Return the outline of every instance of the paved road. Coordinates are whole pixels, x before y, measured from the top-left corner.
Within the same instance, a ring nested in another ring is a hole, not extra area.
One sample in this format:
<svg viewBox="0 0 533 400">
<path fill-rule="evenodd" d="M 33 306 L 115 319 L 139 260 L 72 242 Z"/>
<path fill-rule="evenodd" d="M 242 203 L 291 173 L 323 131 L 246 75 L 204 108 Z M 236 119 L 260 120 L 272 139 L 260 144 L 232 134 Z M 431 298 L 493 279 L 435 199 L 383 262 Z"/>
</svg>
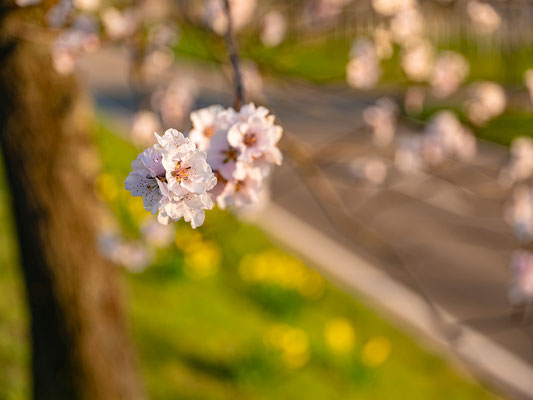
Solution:
<svg viewBox="0 0 533 400">
<path fill-rule="evenodd" d="M 294 133 L 312 152 L 325 147 L 341 150 L 340 156 L 330 158 L 324 150 L 322 159 L 317 162 L 321 172 L 340 196 L 316 200 L 321 192 L 320 182 L 307 175 L 289 160 L 275 172 L 272 183 L 272 201 L 338 242 L 355 250 L 398 281 L 406 285 L 462 322 L 508 350 L 522 360 L 533 366 L 533 321 L 513 318 L 507 301 L 508 263 L 511 252 L 518 246 L 502 216 L 502 206 L 506 192 L 495 180 L 506 155 L 505 149 L 488 143 L 479 143 L 479 157 L 471 164 L 452 162 L 430 172 L 403 174 L 393 169 L 390 155 L 380 153 L 370 144 L 368 133 L 360 129 L 362 108 L 374 100 L 378 94 L 361 95 L 339 88 L 318 88 L 294 83 L 283 85 L 278 84 L 266 86 L 266 101 L 287 130 Z M 86 79 L 100 105 L 126 118 L 131 118 L 131 99 L 124 82 L 125 68 L 120 62 L 102 72 L 102 60 L 91 60 L 84 66 L 88 72 Z M 231 104 L 226 80 L 213 71 L 183 67 L 184 71 L 195 74 L 200 86 L 197 107 L 214 103 Z M 349 163 L 362 155 L 379 157 L 391 166 L 386 182 L 379 186 L 372 186 L 359 181 L 349 173 Z M 391 253 L 401 257 L 404 266 L 390 260 Z"/>
</svg>

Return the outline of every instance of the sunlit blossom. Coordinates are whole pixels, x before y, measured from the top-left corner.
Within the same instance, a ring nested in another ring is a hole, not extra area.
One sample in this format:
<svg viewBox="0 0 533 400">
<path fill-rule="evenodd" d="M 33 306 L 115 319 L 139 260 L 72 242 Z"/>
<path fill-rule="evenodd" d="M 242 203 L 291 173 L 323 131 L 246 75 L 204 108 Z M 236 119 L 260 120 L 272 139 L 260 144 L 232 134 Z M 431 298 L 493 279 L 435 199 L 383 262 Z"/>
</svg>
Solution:
<svg viewBox="0 0 533 400">
<path fill-rule="evenodd" d="M 491 119 L 501 114 L 505 109 L 507 102 L 506 96 L 503 87 L 496 83 L 485 81 L 473 83 L 469 88 L 469 96 L 464 105 L 465 110 L 470 120 L 478 125 L 483 125 Z"/>
<path fill-rule="evenodd" d="M 286 33 L 287 28 L 287 24 L 283 15 L 278 11 L 270 11 L 264 16 L 262 24 L 261 40 L 264 45 L 268 47 L 274 47 L 280 44 L 284 40 Z"/>
</svg>

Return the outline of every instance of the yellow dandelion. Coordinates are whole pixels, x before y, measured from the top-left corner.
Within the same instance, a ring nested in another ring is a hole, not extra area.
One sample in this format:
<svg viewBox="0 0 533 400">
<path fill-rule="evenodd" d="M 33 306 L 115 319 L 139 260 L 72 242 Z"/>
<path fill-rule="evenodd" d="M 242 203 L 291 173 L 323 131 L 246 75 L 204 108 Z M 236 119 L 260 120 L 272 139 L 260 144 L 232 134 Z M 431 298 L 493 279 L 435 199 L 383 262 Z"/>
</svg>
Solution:
<svg viewBox="0 0 533 400">
<path fill-rule="evenodd" d="M 186 250 L 185 254 L 184 267 L 186 275 L 194 279 L 202 279 L 210 276 L 216 273 L 220 267 L 221 257 L 221 253 L 219 247 L 214 242 L 208 241 L 200 241 L 198 242 L 193 242 L 191 246 Z"/>
<path fill-rule="evenodd" d="M 371 367 L 377 367 L 383 363 L 389 356 L 391 351 L 391 346 L 390 342 L 387 338 L 383 337 L 376 337 L 371 339 L 364 345 L 361 356 L 362 361 L 366 366 Z"/>
<path fill-rule="evenodd" d="M 335 318 L 328 321 L 325 326 L 324 333 L 325 341 L 329 349 L 333 352 L 339 354 L 346 354 L 352 351 L 355 345 L 356 336 L 353 327 L 347 319 L 339 317 L 340 318 Z"/>
</svg>

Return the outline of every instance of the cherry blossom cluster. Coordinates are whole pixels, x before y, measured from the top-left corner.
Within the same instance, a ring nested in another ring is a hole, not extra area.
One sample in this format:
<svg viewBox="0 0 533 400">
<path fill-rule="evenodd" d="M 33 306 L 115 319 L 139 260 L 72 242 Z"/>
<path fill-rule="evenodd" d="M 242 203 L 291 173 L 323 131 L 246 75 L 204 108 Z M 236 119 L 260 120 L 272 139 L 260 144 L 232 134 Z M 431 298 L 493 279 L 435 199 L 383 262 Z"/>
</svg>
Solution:
<svg viewBox="0 0 533 400">
<path fill-rule="evenodd" d="M 131 192 L 133 196 L 142 196 L 144 208 L 153 214 L 157 213 L 159 222 L 165 224 L 183 218 L 195 228 L 203 223 L 205 216 L 204 209 L 212 209 L 213 203 L 207 192 L 215 186 L 216 178 L 206 160 L 206 152 L 199 151 L 191 140 L 175 129 L 168 129 L 163 136 L 156 135 L 158 143 L 142 152 L 132 164 L 133 171 L 129 174 L 125 182 L 125 188 Z"/>
<path fill-rule="evenodd" d="M 142 152 L 132 164 L 132 171 L 126 179 L 125 188 L 131 192 L 133 196 L 141 196 L 146 210 L 158 215 L 158 221 L 164 224 L 184 218 L 195 229 L 204 222 L 206 209 L 211 209 L 215 201 L 220 208 L 234 207 L 239 208 L 258 203 L 265 185 L 265 180 L 269 177 L 272 165 L 281 165 L 282 155 L 277 145 L 282 135 L 282 128 L 274 123 L 274 116 L 264 107 L 257 107 L 252 103 L 242 106 L 238 112 L 231 108 L 226 109 L 217 105 L 191 112 L 192 128 L 187 137 L 175 129 L 168 129 L 163 136 L 156 135 L 158 143 Z"/>
<path fill-rule="evenodd" d="M 170 47 L 177 39 L 177 27 L 169 20 L 167 8 L 162 1 L 139 2 L 119 9 L 97 0 L 60 0 L 51 7 L 46 8 L 46 22 L 48 26 L 59 32 L 51 47 L 51 53 L 54 66 L 60 74 L 72 74 L 77 66 L 78 60 L 83 54 L 97 51 L 104 42 L 120 42 L 130 47 L 133 53 L 143 53 L 143 62 L 159 65 L 164 62 L 167 66 L 174 60 Z M 38 6 L 49 7 L 40 0 L 17 0 L 17 4 L 21 7 Z"/>
</svg>

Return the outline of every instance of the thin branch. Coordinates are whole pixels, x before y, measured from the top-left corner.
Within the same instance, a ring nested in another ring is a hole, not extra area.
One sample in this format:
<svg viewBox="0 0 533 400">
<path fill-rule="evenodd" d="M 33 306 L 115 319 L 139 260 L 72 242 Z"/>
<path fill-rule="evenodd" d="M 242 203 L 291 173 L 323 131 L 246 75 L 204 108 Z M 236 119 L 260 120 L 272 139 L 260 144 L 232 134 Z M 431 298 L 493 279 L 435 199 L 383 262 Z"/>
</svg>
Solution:
<svg viewBox="0 0 533 400">
<path fill-rule="evenodd" d="M 245 95 L 239 58 L 237 46 L 233 36 L 232 25 L 233 24 L 229 0 L 222 0 L 227 20 L 227 30 L 225 38 L 230 60 L 232 66 L 234 78 L 234 85 L 235 95 L 234 108 L 238 111 L 240 107 L 245 101 Z"/>
</svg>

